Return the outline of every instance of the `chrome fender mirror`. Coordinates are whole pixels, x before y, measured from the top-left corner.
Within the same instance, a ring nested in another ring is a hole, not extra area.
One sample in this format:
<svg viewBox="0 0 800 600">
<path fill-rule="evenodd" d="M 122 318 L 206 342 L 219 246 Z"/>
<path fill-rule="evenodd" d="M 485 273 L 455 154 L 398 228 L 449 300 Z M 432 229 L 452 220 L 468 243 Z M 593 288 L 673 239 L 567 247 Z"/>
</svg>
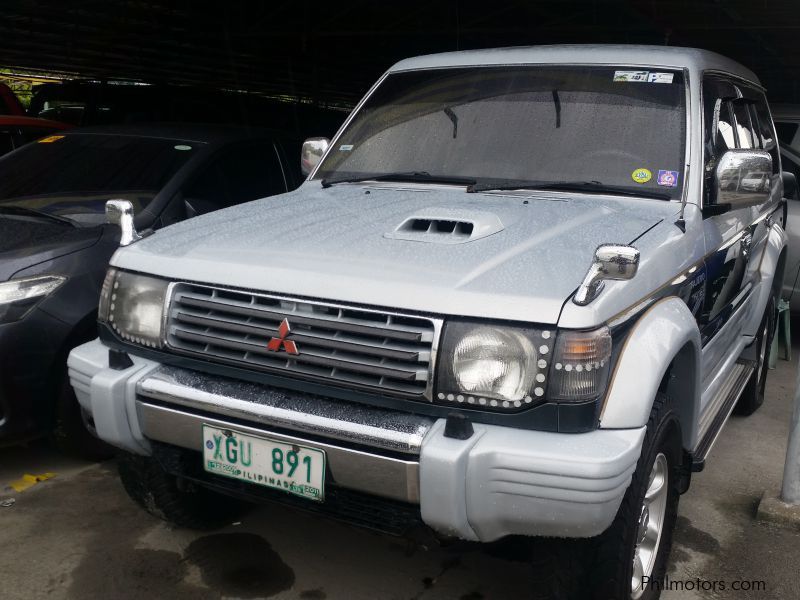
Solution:
<svg viewBox="0 0 800 600">
<path fill-rule="evenodd" d="M 301 154 L 301 171 L 303 175 L 309 175 L 319 163 L 327 150 L 329 146 L 330 142 L 327 138 L 321 137 L 307 138 L 302 145 Z"/>
<path fill-rule="evenodd" d="M 634 277 L 638 269 L 640 254 L 638 250 L 631 246 L 606 244 L 598 247 L 595 252 L 594 260 L 584 279 L 573 298 L 573 302 L 580 306 L 588 305 L 599 295 L 603 288 L 605 280 L 628 280 Z"/>
<path fill-rule="evenodd" d="M 127 246 L 143 237 L 136 231 L 134 223 L 134 212 L 132 203 L 128 200 L 114 199 L 106 202 L 105 207 L 106 219 L 109 224 L 115 224 L 119 226 L 121 230 L 120 246 Z"/>
</svg>

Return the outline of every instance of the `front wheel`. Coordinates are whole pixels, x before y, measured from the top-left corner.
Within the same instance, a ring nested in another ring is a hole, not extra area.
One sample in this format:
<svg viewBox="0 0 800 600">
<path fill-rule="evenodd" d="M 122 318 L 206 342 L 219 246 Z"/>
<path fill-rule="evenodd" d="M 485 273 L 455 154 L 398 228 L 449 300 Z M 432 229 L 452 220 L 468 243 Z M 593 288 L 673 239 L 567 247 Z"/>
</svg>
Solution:
<svg viewBox="0 0 800 600">
<path fill-rule="evenodd" d="M 679 421 L 667 396 L 660 392 L 656 397 L 647 428 L 640 458 L 630 484 L 613 523 L 596 541 L 595 556 L 590 583 L 596 599 L 615 598 L 637 600 L 654 600 L 658 598 L 664 581 L 677 515 L 679 496 L 682 449 Z"/>
<path fill-rule="evenodd" d="M 199 530 L 212 529 L 226 524 L 238 517 L 244 510 L 244 503 L 238 500 L 215 492 L 165 472 L 154 458 L 121 453 L 118 457 L 118 470 L 123 486 L 130 497 L 142 508 L 153 516 L 162 519 L 180 527 Z"/>
</svg>

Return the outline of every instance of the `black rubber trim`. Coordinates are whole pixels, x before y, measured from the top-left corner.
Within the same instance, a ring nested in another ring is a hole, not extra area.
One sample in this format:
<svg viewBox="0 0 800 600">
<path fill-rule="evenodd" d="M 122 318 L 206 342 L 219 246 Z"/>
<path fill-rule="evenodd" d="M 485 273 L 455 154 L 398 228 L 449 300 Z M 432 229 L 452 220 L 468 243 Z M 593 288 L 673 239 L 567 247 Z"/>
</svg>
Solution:
<svg viewBox="0 0 800 600">
<path fill-rule="evenodd" d="M 598 401 L 593 401 L 573 404 L 545 403 L 522 412 L 510 414 L 484 412 L 479 410 L 438 405 L 422 400 L 415 400 L 376 394 L 344 387 L 323 384 L 219 364 L 157 350 L 139 347 L 123 342 L 106 324 L 100 323 L 98 329 L 100 338 L 107 346 L 167 365 L 236 379 L 348 401 L 439 418 L 444 418 L 453 413 L 462 414 L 472 422 L 531 430 L 572 433 L 580 433 L 595 430 L 597 426 Z"/>
</svg>

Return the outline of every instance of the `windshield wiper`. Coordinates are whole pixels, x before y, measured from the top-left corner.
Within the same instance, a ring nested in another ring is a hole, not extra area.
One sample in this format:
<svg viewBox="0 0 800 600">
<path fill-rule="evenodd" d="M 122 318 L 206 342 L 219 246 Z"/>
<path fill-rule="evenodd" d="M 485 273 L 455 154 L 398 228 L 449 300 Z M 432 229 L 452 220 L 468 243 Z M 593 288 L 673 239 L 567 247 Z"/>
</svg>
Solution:
<svg viewBox="0 0 800 600">
<path fill-rule="evenodd" d="M 638 197 L 643 197 L 667 200 L 671 199 L 670 194 L 648 190 L 633 190 L 622 186 L 608 185 L 595 181 L 580 181 L 530 182 L 510 180 L 506 182 L 491 182 L 477 183 L 468 187 L 467 191 L 472 193 L 488 191 L 537 190 L 575 191 L 593 193 L 604 193 Z"/>
<path fill-rule="evenodd" d="M 411 171 L 409 172 L 400 172 L 377 174 L 355 177 L 348 177 L 327 179 L 323 179 L 321 183 L 323 188 L 327 188 L 334 184 L 343 183 L 356 183 L 366 181 L 387 181 L 433 183 L 437 183 L 463 185 L 471 186 L 476 184 L 475 178 L 457 176 L 439 175 L 433 175 L 425 171 Z"/>
<path fill-rule="evenodd" d="M 56 215 L 50 214 L 46 212 L 16 205 L 0 205 L 0 214 L 10 214 L 34 217 L 44 219 L 75 226 L 75 222 L 68 218 Z"/>
</svg>

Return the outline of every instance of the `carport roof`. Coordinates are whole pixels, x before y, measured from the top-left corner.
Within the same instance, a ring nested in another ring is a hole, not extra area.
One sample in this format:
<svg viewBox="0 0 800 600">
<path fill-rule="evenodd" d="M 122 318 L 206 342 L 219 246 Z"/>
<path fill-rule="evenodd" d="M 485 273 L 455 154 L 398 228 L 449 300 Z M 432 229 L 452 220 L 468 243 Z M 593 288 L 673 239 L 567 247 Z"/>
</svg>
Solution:
<svg viewBox="0 0 800 600">
<path fill-rule="evenodd" d="M 272 0 L 109 0 L 4 0 L 0 24 L 0 66 L 58 72 L 99 79 L 129 79 L 157 83 L 177 83 L 257 92 L 261 94 L 354 104 L 384 70 L 403 58 L 453 50 L 561 43 L 624 43 L 698 47 L 713 50 L 740 62 L 757 74 L 774 100 L 800 102 L 800 15 L 796 0 L 503 0 L 488 3 L 474 0 L 379 2 L 368 0 L 340 0 L 336 2 L 295 2 Z"/>
</svg>

